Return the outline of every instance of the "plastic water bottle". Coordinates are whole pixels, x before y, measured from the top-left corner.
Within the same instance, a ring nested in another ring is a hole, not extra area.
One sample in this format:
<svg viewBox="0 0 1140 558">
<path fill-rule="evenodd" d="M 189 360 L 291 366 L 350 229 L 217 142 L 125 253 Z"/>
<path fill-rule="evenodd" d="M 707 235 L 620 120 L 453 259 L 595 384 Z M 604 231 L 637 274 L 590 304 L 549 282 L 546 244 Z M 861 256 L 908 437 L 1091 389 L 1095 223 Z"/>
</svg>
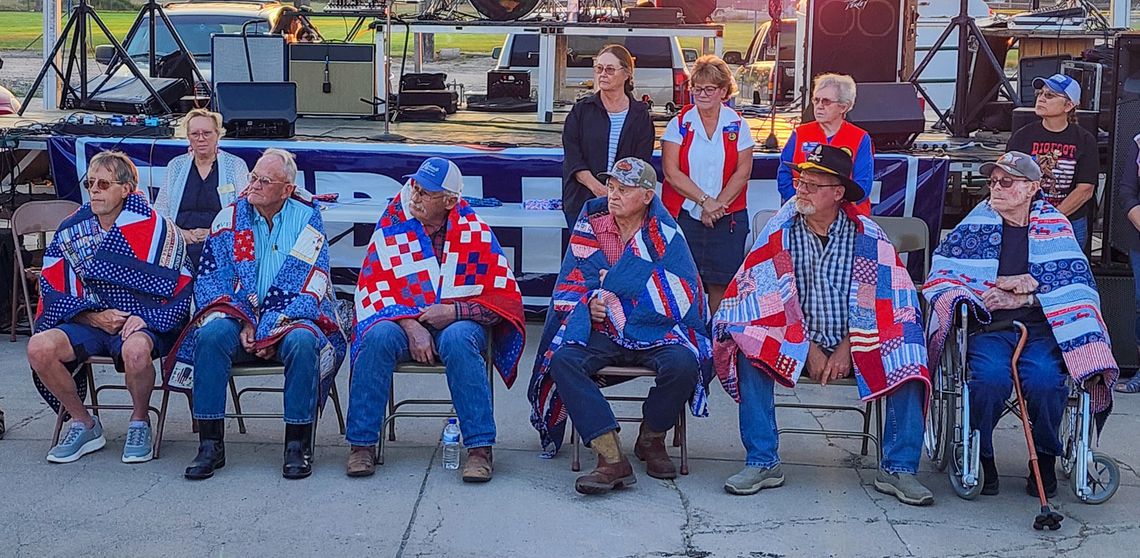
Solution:
<svg viewBox="0 0 1140 558">
<path fill-rule="evenodd" d="M 450 418 L 443 431 L 442 437 L 443 451 L 443 468 L 456 471 L 459 467 L 459 458 L 460 431 L 455 418 Z"/>
</svg>

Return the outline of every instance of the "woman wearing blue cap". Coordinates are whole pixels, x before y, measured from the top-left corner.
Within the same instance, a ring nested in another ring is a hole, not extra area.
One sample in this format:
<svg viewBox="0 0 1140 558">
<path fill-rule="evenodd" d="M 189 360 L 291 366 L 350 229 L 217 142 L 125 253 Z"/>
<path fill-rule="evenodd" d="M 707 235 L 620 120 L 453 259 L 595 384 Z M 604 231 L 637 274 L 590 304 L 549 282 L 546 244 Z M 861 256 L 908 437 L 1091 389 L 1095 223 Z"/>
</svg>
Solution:
<svg viewBox="0 0 1140 558">
<path fill-rule="evenodd" d="M 1007 151 L 1020 151 L 1032 156 L 1042 171 L 1041 189 L 1044 199 L 1054 206 L 1069 219 L 1078 242 L 1087 252 L 1089 236 L 1089 208 L 1099 171 L 1099 158 L 1096 140 L 1093 134 L 1076 124 L 1076 110 L 1081 101 L 1081 87 L 1073 78 L 1059 73 L 1047 78 L 1037 78 L 1032 82 L 1036 92 L 1035 113 L 1042 119 L 1014 131 L 1006 147 Z"/>
</svg>

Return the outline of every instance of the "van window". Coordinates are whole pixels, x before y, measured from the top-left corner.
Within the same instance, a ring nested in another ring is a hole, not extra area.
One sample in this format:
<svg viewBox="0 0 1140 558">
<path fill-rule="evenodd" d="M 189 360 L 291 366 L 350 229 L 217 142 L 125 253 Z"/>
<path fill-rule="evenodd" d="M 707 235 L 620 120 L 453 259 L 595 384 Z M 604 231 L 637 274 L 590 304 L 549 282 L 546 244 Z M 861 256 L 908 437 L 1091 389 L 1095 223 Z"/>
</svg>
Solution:
<svg viewBox="0 0 1140 558">
<path fill-rule="evenodd" d="M 775 53 L 770 47 L 768 39 L 770 24 L 766 23 L 759 27 L 748 50 L 746 61 L 775 61 Z M 795 59 L 796 35 L 796 29 L 794 21 L 785 21 L 780 28 L 779 40 L 780 46 L 779 59 L 786 61 Z"/>
<path fill-rule="evenodd" d="M 633 54 L 636 68 L 672 68 L 673 46 L 669 37 L 598 37 L 572 36 L 568 39 L 568 67 L 587 68 L 592 66 L 597 52 L 604 46 L 610 44 L 622 44 Z M 538 61 L 539 40 L 537 35 L 517 34 L 512 41 L 509 62 L 510 67 L 537 67 Z"/>
</svg>

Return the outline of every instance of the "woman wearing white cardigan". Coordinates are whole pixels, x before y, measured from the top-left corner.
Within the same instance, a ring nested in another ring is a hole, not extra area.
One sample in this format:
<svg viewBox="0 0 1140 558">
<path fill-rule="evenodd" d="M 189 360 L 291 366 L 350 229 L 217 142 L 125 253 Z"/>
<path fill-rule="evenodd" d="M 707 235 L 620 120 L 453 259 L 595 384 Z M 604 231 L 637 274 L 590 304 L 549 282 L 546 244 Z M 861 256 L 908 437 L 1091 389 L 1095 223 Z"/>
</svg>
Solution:
<svg viewBox="0 0 1140 558">
<path fill-rule="evenodd" d="M 186 242 L 189 253 L 196 267 L 213 219 L 221 209 L 234 202 L 249 183 L 249 171 L 246 162 L 238 157 L 220 150 L 218 144 L 225 131 L 219 114 L 203 109 L 193 109 L 184 119 L 185 132 L 190 145 L 188 153 L 174 158 L 168 163 L 165 181 L 155 200 L 154 207 L 158 212 L 174 221 Z"/>
</svg>

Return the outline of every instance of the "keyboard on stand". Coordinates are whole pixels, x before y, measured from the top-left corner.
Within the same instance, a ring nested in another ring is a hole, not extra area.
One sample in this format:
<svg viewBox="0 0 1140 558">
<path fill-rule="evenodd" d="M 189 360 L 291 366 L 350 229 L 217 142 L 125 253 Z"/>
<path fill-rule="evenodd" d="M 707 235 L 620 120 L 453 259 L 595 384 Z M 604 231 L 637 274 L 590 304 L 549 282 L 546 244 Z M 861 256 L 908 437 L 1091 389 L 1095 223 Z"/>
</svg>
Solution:
<svg viewBox="0 0 1140 558">
<path fill-rule="evenodd" d="M 386 0 L 331 0 L 322 11 L 325 13 L 348 13 L 357 14 L 364 13 L 379 14 L 383 13 L 386 7 Z"/>
</svg>

